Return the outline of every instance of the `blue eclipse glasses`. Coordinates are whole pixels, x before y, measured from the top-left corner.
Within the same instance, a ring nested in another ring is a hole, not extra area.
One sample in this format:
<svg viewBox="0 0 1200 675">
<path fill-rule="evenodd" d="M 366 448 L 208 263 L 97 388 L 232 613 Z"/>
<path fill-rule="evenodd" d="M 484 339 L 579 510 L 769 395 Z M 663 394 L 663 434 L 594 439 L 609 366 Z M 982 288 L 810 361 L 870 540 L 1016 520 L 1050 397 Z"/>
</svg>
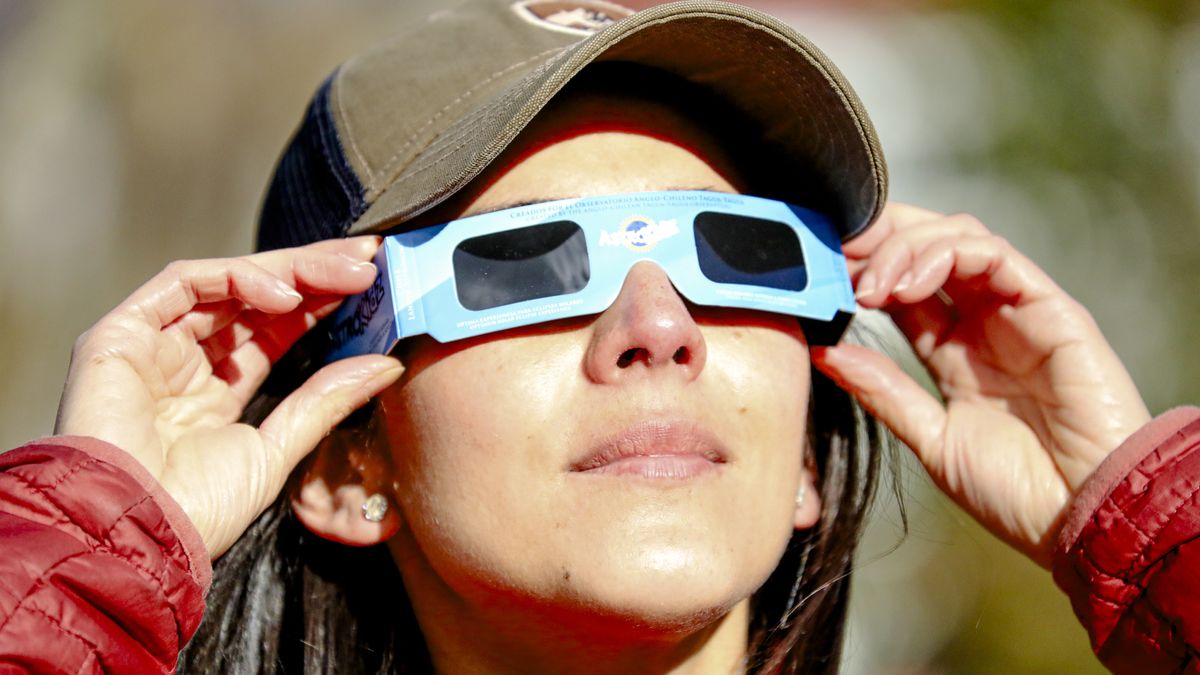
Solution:
<svg viewBox="0 0 1200 675">
<path fill-rule="evenodd" d="M 632 265 L 647 259 L 662 267 L 679 293 L 694 304 L 759 310 L 799 317 L 811 344 L 832 344 L 839 339 L 857 306 L 837 232 L 828 218 L 807 209 L 764 198 L 702 191 L 667 191 L 567 199 L 501 210 L 386 237 L 374 261 L 381 272 L 370 290 L 343 303 L 331 321 L 329 361 L 364 353 L 388 353 L 400 339 L 425 334 L 444 343 L 512 328 L 602 312 L 614 302 Z"/>
</svg>

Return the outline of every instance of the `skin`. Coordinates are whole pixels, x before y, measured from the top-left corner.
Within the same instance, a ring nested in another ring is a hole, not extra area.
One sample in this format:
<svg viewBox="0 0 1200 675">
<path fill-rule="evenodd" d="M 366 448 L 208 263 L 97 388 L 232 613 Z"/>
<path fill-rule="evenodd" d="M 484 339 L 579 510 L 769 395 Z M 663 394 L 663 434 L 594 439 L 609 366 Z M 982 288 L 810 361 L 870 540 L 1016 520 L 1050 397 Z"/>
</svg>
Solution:
<svg viewBox="0 0 1200 675">
<path fill-rule="evenodd" d="M 1060 529 L 1072 499 L 1102 460 L 1151 417 L 1136 386 L 1086 309 L 1057 286 L 1047 274 L 971 215 L 947 216 L 914 206 L 893 204 L 866 234 L 845 246 L 860 306 L 886 310 L 913 346 L 945 401 L 939 401 L 883 355 L 849 343 L 812 351 L 814 364 L 857 398 L 915 452 L 937 485 L 994 534 L 1049 569 Z"/>
<path fill-rule="evenodd" d="M 612 307 L 599 315 L 445 346 L 424 338 L 407 346 L 405 379 L 381 395 L 396 478 L 395 495 L 404 525 L 390 542 L 439 669 L 448 672 L 565 671 L 585 656 L 591 672 L 729 671 L 744 654 L 749 598 L 775 568 L 795 526 L 809 527 L 818 513 L 814 496 L 798 514 L 794 499 L 801 481 L 812 486 L 802 461 L 809 378 L 808 347 L 796 322 L 783 316 L 688 306 L 673 288 L 662 270 L 650 262 L 632 269 Z M 562 137 L 563 127 L 590 129 L 611 110 L 611 102 L 578 97 L 552 111 L 553 124 L 534 127 L 500 164 L 504 172 L 468 205 L 467 213 L 563 195 L 596 195 L 691 186 L 734 192 L 735 186 L 695 152 L 646 132 L 602 131 Z M 587 475 L 571 471 L 570 463 L 606 436 L 645 422 L 671 422 L 713 433 L 729 454 L 719 471 L 687 481 Z M 686 122 L 667 108 L 642 104 L 638 116 L 644 126 L 679 135 Z M 714 142 L 692 129 L 683 143 L 717 152 Z M 622 353 L 642 349 L 640 357 L 622 367 Z M 671 358 L 682 348 L 689 356 L 683 363 Z M 472 626 L 470 645 L 460 638 Z M 638 101 L 620 107 L 628 115 Z"/>
<path fill-rule="evenodd" d="M 1071 499 L 1104 456 L 1149 418 L 1135 387 L 1087 313 L 1032 263 L 973 219 L 892 204 L 868 232 L 845 246 L 861 304 L 889 312 L 931 372 L 945 402 L 935 399 L 880 354 L 852 345 L 809 350 L 794 322 L 767 314 L 698 308 L 684 302 L 652 263 L 633 268 L 615 304 L 602 314 L 448 345 L 416 340 L 395 357 L 366 356 L 330 364 L 295 392 L 256 430 L 235 420 L 278 356 L 343 297 L 371 284 L 376 238 L 359 238 L 233 259 L 174 263 L 77 340 L 56 430 L 108 439 L 138 459 L 188 513 L 216 558 L 277 495 L 292 469 L 315 447 L 291 500 L 302 521 L 320 535 L 351 544 L 388 542 L 405 578 L 438 668 L 450 672 L 564 671 L 585 663 L 594 672 L 727 672 L 739 669 L 745 646 L 747 599 L 773 568 L 792 529 L 813 524 L 820 510 L 802 450 L 809 360 L 858 398 L 910 445 L 939 485 L 981 524 L 1044 565 Z M 661 105 L 584 97 L 551 111 L 440 217 L 563 196 L 678 188 L 745 189 L 713 140 Z M 571 460 L 605 435 L 649 419 L 696 425 L 717 437 L 730 458 L 719 471 L 679 484 L 578 475 L 569 470 Z M 366 443 L 327 432 L 355 408 L 379 394 L 383 412 Z M 371 493 L 385 493 L 393 506 L 382 523 L 367 523 L 357 510 Z M 800 485 L 810 488 L 802 508 L 793 502 Z M 622 368 L 620 355 L 632 349 L 640 356 Z"/>
</svg>

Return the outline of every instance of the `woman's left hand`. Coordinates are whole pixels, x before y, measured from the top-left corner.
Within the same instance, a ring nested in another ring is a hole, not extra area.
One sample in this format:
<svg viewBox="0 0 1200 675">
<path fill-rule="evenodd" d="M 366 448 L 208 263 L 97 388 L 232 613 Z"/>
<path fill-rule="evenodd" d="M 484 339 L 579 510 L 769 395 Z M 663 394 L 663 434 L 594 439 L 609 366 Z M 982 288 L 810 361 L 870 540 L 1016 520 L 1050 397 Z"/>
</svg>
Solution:
<svg viewBox="0 0 1200 675">
<path fill-rule="evenodd" d="M 849 344 L 813 349 L 814 365 L 857 398 L 915 452 L 937 484 L 988 529 L 1044 566 L 1049 566 L 1061 519 L 1073 496 L 1106 455 L 1151 418 L 1131 378 L 1098 329 L 1090 314 L 1028 259 L 969 215 L 948 216 L 893 202 L 871 228 L 844 247 L 861 307 L 884 309 L 906 335 L 945 400 L 941 403 L 883 354 Z"/>
</svg>

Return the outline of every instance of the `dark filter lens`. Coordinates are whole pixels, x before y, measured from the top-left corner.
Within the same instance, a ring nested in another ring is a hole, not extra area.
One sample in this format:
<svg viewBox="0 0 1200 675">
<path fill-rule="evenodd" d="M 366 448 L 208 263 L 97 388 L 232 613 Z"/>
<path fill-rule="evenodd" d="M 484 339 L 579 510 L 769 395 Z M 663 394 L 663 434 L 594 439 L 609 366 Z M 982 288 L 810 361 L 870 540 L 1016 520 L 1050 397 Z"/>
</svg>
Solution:
<svg viewBox="0 0 1200 675">
<path fill-rule="evenodd" d="M 453 252 L 452 261 L 458 298 L 463 307 L 476 312 L 528 300 L 573 293 L 583 289 L 590 279 L 590 267 L 585 235 L 577 224 L 567 221 L 556 221 L 467 239 L 460 243 Z"/>
<path fill-rule="evenodd" d="M 807 274 L 800 242 L 793 228 L 781 222 L 738 215 L 705 211 L 697 216 L 694 223 L 698 260 L 701 271 L 708 279 L 718 283 L 742 284 L 793 291 L 803 290 L 807 284 Z"/>
</svg>

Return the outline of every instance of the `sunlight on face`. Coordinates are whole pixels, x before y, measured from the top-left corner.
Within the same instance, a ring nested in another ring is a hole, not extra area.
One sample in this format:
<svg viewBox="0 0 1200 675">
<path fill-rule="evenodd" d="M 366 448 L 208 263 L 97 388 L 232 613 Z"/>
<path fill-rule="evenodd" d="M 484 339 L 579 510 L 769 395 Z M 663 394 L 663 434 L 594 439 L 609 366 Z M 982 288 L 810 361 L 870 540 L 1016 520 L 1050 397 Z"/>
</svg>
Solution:
<svg viewBox="0 0 1200 675">
<path fill-rule="evenodd" d="M 382 397 L 396 470 L 397 492 L 405 526 L 391 544 L 417 606 L 434 595 L 473 607 L 544 607 L 547 615 L 586 614 L 670 629 L 692 628 L 743 603 L 773 571 L 792 533 L 795 495 L 801 474 L 809 379 L 807 346 L 795 319 L 751 311 L 697 307 L 684 302 L 657 265 L 641 262 L 630 273 L 616 302 L 605 313 L 444 345 L 422 337 L 405 344 L 406 378 Z M 575 96 L 538 122 L 507 152 L 464 210 L 469 214 L 505 204 L 577 196 L 669 189 L 737 190 L 736 178 L 713 141 L 667 107 L 641 101 L 628 101 L 614 114 L 612 100 Z M 592 469 L 596 455 L 631 453 L 645 455 Z"/>
</svg>

